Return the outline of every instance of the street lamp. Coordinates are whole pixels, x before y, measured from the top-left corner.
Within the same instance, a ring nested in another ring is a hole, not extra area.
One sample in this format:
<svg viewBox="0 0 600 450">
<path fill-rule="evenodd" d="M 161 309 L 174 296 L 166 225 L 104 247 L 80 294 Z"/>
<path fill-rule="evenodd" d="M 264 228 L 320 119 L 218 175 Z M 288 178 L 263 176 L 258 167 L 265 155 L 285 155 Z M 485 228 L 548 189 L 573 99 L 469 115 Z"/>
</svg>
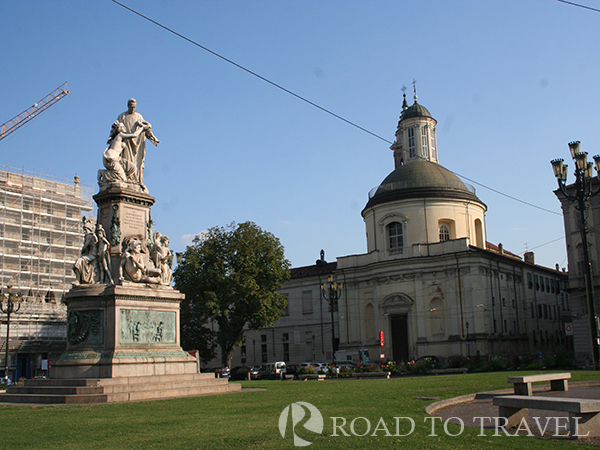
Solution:
<svg viewBox="0 0 600 450">
<path fill-rule="evenodd" d="M 18 312 L 20 308 L 22 299 L 23 297 L 20 291 L 16 294 L 12 293 L 12 286 L 7 286 L 7 295 L 3 294 L 0 288 L 0 295 L 3 301 L 0 301 L 0 310 L 7 315 L 6 349 L 5 358 L 5 380 L 7 381 L 9 377 L 9 344 L 10 322 L 10 318 L 11 314 Z"/>
<path fill-rule="evenodd" d="M 587 202 L 590 198 L 600 193 L 600 189 L 593 192 L 592 183 L 594 165 L 597 172 L 600 168 L 600 155 L 593 156 L 594 163 L 587 162 L 587 152 L 580 152 L 580 141 L 569 143 L 571 156 L 575 163 L 575 182 L 572 189 L 573 195 L 568 195 L 566 182 L 568 166 L 563 164 L 564 159 L 556 159 L 551 162 L 561 193 L 571 202 L 576 202 L 575 208 L 579 211 L 579 226 L 583 250 L 583 260 L 586 295 L 589 310 L 592 345 L 592 359 L 594 370 L 599 370 L 599 340 L 598 319 L 596 315 L 593 287 L 592 273 L 589 254 L 588 235 L 585 212 L 588 207 Z M 598 178 L 600 179 L 600 172 Z"/>
<path fill-rule="evenodd" d="M 332 339 L 332 364 L 335 364 L 335 353 L 336 349 L 334 315 L 334 311 L 337 311 L 337 301 L 341 296 L 343 285 L 343 283 L 338 283 L 333 280 L 333 276 L 331 274 L 328 278 L 328 281 L 321 284 L 321 293 L 323 298 L 328 302 L 331 315 Z"/>
</svg>

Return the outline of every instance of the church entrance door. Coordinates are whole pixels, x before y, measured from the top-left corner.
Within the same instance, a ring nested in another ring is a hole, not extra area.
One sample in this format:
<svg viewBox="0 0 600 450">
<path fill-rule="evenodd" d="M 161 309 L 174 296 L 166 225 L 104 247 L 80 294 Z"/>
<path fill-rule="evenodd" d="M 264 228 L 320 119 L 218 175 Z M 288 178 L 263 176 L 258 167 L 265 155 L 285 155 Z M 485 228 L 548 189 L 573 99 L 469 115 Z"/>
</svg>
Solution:
<svg viewBox="0 0 600 450">
<path fill-rule="evenodd" d="M 391 338 L 393 359 L 397 364 L 403 361 L 408 362 L 409 358 L 408 328 L 407 315 L 393 315 L 391 318 L 391 330 L 392 340 Z"/>
</svg>

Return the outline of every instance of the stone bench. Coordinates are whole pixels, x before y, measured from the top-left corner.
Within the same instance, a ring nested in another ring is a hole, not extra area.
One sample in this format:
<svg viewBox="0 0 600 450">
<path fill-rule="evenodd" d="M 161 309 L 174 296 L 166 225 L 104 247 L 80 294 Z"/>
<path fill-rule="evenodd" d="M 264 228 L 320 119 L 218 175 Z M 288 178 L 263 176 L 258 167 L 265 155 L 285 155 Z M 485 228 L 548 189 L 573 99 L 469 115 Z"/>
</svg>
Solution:
<svg viewBox="0 0 600 450">
<path fill-rule="evenodd" d="M 352 375 L 353 377 L 358 379 L 365 378 L 384 378 L 389 379 L 391 375 L 391 372 L 363 372 L 359 373 L 353 373 Z"/>
<path fill-rule="evenodd" d="M 545 374 L 525 376 L 509 377 L 507 381 L 514 384 L 514 391 L 516 395 L 525 395 L 532 396 L 532 383 L 539 382 L 550 381 L 552 391 L 568 391 L 568 382 L 567 380 L 571 378 L 571 373 L 557 373 L 553 374 Z"/>
<path fill-rule="evenodd" d="M 570 436 L 574 438 L 585 437 L 596 437 L 600 436 L 600 400 L 594 399 L 585 399 L 519 395 L 495 396 L 492 403 L 496 406 L 499 406 L 499 417 L 504 417 L 506 420 L 505 428 L 511 428 L 518 427 L 522 420 L 529 421 L 529 409 L 533 409 L 564 412 L 568 412 L 569 416 L 568 421 L 568 429 Z"/>
<path fill-rule="evenodd" d="M 443 374 L 468 373 L 468 368 L 464 367 L 460 367 L 462 368 L 457 368 L 437 369 L 433 369 L 428 372 L 431 374 L 439 375 Z"/>
</svg>

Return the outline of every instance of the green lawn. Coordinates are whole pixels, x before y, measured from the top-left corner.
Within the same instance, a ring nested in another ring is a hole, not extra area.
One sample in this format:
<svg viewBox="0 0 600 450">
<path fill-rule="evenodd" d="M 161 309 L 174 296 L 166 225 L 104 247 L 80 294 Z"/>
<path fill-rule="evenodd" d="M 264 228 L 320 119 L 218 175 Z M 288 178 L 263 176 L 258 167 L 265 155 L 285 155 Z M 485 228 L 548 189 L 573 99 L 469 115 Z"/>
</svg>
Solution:
<svg viewBox="0 0 600 450">
<path fill-rule="evenodd" d="M 598 448 L 570 442 L 522 437 L 493 436 L 491 431 L 479 437 L 479 428 L 466 427 L 462 434 L 454 437 L 445 435 L 442 424 L 437 424 L 438 437 L 430 437 L 431 421 L 425 421 L 425 407 L 432 402 L 416 399 L 423 396 L 448 398 L 470 393 L 511 387 L 505 381 L 513 372 L 396 378 L 389 380 L 329 380 L 321 382 L 311 381 L 255 381 L 242 383 L 245 388 L 260 388 L 265 389 L 233 394 L 169 400 L 106 405 L 29 407 L 0 406 L 0 449 L 7 449 L 180 449 L 295 449 L 289 430 L 284 440 L 278 430 L 279 417 L 284 408 L 294 402 L 307 402 L 317 407 L 324 418 L 324 431 L 318 435 L 297 426 L 295 434 L 313 443 L 309 449 L 507 449 L 572 449 Z M 346 431 L 350 434 L 350 421 L 357 417 L 355 434 L 364 434 L 367 419 L 372 423 L 371 432 L 365 436 L 332 436 L 333 421 L 332 417 L 343 417 L 347 419 Z M 415 430 L 409 436 L 386 436 L 385 426 L 392 435 L 410 432 L 409 419 L 400 419 L 400 427 L 397 433 L 394 417 L 411 417 L 415 423 Z M 599 379 L 598 372 L 573 372 L 573 381 Z M 450 433 L 459 433 L 459 425 L 449 424 Z M 371 436 L 378 427 L 377 436 Z M 377 427 L 381 417 L 384 422 Z"/>
</svg>

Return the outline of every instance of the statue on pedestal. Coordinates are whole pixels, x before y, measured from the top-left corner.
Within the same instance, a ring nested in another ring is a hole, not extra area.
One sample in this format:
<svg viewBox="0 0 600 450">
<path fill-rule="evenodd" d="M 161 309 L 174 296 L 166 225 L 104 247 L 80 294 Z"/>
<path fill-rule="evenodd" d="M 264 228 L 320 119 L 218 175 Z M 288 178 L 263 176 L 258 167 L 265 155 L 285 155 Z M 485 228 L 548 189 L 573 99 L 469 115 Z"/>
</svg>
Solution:
<svg viewBox="0 0 600 450">
<path fill-rule="evenodd" d="M 165 285 L 170 285 L 172 278 L 172 270 L 173 254 L 169 247 L 169 240 L 168 236 L 161 235 L 158 231 L 154 233 L 154 245 L 152 251 L 152 259 L 156 268 L 161 271 L 160 280 L 160 284 Z"/>
<path fill-rule="evenodd" d="M 109 147 L 103 152 L 103 164 L 106 169 L 98 171 L 98 183 L 101 189 L 105 189 L 109 184 L 118 182 L 141 189 L 143 193 L 148 191 L 143 183 L 143 173 L 145 161 L 145 141 L 147 137 L 154 145 L 158 145 L 159 141 L 152 132 L 150 123 L 144 120 L 141 114 L 136 111 L 137 102 L 133 98 L 128 101 L 128 110 L 118 116 L 117 120 L 113 123 L 108 141 Z"/>
<path fill-rule="evenodd" d="M 76 261 L 73 268 L 76 278 L 76 284 L 92 284 L 96 282 L 97 270 L 97 237 L 94 232 L 93 225 L 94 221 L 84 216 L 82 219 L 83 223 L 84 237 L 84 242 L 80 252 L 80 256 Z"/>
<path fill-rule="evenodd" d="M 144 119 L 140 113 L 136 111 L 137 103 L 135 99 L 132 98 L 128 100 L 128 110 L 122 113 L 118 116 L 117 121 L 124 125 L 126 133 L 133 133 L 139 128 L 144 127 L 144 133 L 138 136 L 134 139 L 127 142 L 123 154 L 123 158 L 135 165 L 137 172 L 135 181 L 145 190 L 143 182 L 143 174 L 145 162 L 145 138 L 148 138 L 156 147 L 160 142 L 154 135 L 151 130 L 151 125 Z"/>
<path fill-rule="evenodd" d="M 76 261 L 73 268 L 76 278 L 75 284 L 79 285 L 100 283 L 105 284 L 114 284 L 111 272 L 110 251 L 110 244 L 106 238 L 106 234 L 101 224 L 97 223 L 94 232 L 94 220 L 83 216 L 84 242 L 80 252 L 80 256 Z"/>
<path fill-rule="evenodd" d="M 105 284 L 114 284 L 112 273 L 112 267 L 110 253 L 110 244 L 106 237 L 106 233 L 101 224 L 97 223 L 96 228 L 96 233 L 98 249 L 97 251 L 99 274 L 99 282 Z"/>
<path fill-rule="evenodd" d="M 126 281 L 130 281 L 138 283 L 159 284 L 160 282 L 160 270 L 146 267 L 142 255 L 142 240 L 134 239 L 130 241 L 122 255 L 119 273 L 119 278 L 121 282 Z"/>
</svg>

